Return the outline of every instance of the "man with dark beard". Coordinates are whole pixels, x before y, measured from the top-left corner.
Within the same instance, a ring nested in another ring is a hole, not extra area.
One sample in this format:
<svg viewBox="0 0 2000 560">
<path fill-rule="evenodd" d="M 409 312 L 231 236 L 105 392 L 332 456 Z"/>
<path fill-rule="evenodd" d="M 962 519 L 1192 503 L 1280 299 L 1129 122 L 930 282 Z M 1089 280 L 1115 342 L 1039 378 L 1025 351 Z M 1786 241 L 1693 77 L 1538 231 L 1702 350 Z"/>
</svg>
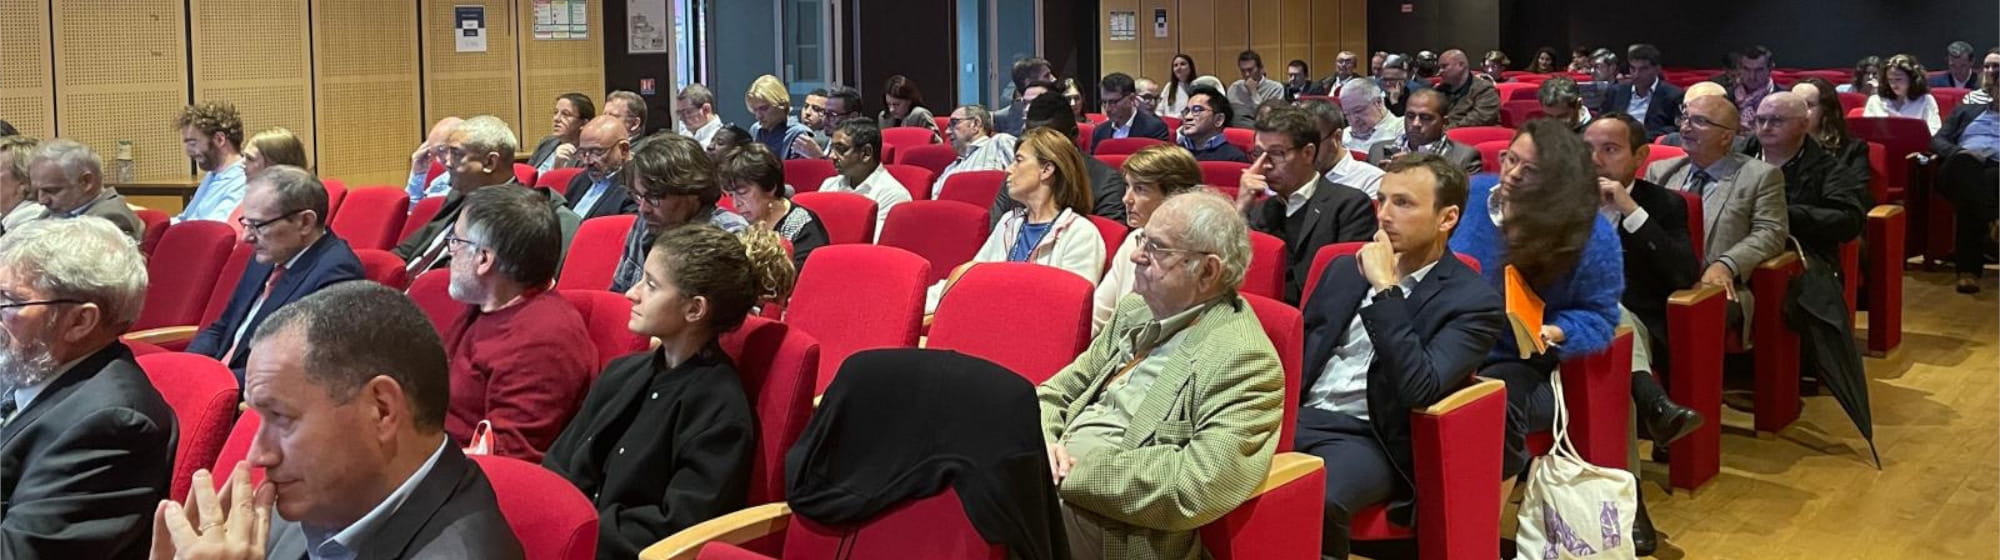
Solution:
<svg viewBox="0 0 2000 560">
<path fill-rule="evenodd" d="M 10 232 L 0 240 L 0 466 L 0 556 L 9 560 L 147 558 L 151 511 L 168 494 L 178 434 L 176 417 L 119 339 L 141 311 L 147 284 L 146 266 L 134 243 L 108 221 L 89 216 L 66 220 L 37 220 Z"/>
</svg>

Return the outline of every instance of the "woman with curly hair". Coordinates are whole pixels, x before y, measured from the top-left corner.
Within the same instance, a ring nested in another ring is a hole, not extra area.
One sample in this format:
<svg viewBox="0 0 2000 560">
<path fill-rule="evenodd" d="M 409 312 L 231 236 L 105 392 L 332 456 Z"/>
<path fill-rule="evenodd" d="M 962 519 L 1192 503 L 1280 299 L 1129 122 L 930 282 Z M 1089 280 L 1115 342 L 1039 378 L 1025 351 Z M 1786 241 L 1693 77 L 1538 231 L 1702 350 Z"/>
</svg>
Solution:
<svg viewBox="0 0 2000 560">
<path fill-rule="evenodd" d="M 1902 117 L 1922 119 L 1926 122 L 1930 133 L 1936 134 L 1941 127 L 1941 120 L 1936 99 L 1929 93 L 1925 69 L 1915 57 L 1905 54 L 1892 56 L 1881 68 L 1880 86 L 1868 99 L 1863 110 L 1863 117 Z"/>
</svg>

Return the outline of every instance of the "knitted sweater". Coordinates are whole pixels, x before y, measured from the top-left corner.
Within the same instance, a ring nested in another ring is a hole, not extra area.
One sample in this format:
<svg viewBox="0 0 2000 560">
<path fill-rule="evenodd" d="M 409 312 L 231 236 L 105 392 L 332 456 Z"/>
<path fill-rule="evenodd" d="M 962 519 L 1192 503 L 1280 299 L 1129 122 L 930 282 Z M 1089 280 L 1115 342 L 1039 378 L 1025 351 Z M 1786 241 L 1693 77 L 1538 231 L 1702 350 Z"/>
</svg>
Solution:
<svg viewBox="0 0 2000 560">
<path fill-rule="evenodd" d="M 1563 276 L 1552 286 L 1536 286 L 1535 290 L 1546 304 L 1545 322 L 1561 328 L 1565 335 L 1562 351 L 1564 356 L 1575 357 L 1599 352 L 1609 347 L 1619 320 L 1618 306 L 1624 287 L 1621 245 L 1615 229 L 1607 220 L 1593 219 L 1593 230 L 1576 268 Z M 1501 233 L 1486 210 L 1488 194 L 1498 179 L 1489 173 L 1472 177 L 1465 211 L 1448 245 L 1453 251 L 1475 257 L 1480 263 L 1482 276 L 1497 289 L 1501 288 L 1507 262 Z M 1490 357 L 1518 357 L 1511 331 L 1503 331 Z"/>
</svg>

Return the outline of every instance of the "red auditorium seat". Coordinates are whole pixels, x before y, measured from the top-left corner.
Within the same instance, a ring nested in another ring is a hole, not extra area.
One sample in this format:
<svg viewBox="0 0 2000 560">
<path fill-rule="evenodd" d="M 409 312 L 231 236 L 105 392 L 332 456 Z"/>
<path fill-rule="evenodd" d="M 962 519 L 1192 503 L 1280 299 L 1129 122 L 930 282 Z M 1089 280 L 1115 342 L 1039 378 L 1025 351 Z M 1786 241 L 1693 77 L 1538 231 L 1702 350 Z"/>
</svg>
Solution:
<svg viewBox="0 0 2000 560">
<path fill-rule="evenodd" d="M 1500 169 L 1501 152 L 1508 148 L 1511 142 L 1506 140 L 1494 140 L 1480 143 L 1474 146 L 1481 156 L 1482 171 L 1486 173 L 1498 173 Z"/>
<path fill-rule="evenodd" d="M 533 166 L 523 163 L 514 163 L 515 178 L 517 182 L 523 185 L 537 185 L 536 181 L 538 177 L 538 170 Z"/>
<path fill-rule="evenodd" d="M 822 359 L 815 385 L 815 393 L 823 392 L 842 362 L 857 351 L 875 348 L 908 348 L 916 346 L 931 273 L 924 258 L 898 248 L 853 243 L 822 247 L 813 252 L 798 281 L 787 309 L 786 322 L 817 338 L 822 346 Z"/>
<path fill-rule="evenodd" d="M 147 208 L 141 208 L 134 211 L 140 219 L 144 228 L 141 236 L 140 249 L 143 254 L 151 255 L 171 223 L 171 215 L 159 210 Z"/>
<path fill-rule="evenodd" d="M 564 290 L 609 290 L 624 249 L 624 242 L 637 218 L 634 214 L 594 217 L 581 223 L 563 260 L 555 287 Z"/>
<path fill-rule="evenodd" d="M 1965 96 L 1969 94 L 1971 90 L 1964 88 L 1931 88 L 1929 91 L 1937 104 L 1938 114 L 1941 119 L 1949 117 Z"/>
<path fill-rule="evenodd" d="M 1088 154 L 1093 153 L 1094 149 L 1093 145 L 1095 124 L 1091 123 L 1080 123 L 1078 126 L 1078 136 L 1076 140 L 1082 154 Z"/>
<path fill-rule="evenodd" d="M 919 167 L 929 171 L 933 177 L 943 174 L 947 167 L 958 158 L 958 154 L 951 144 L 925 144 L 906 148 L 899 151 L 896 164 Z M 930 183 L 926 182 L 923 186 L 926 192 L 927 200 Z"/>
<path fill-rule="evenodd" d="M 1456 142 L 1470 146 L 1476 146 L 1484 142 L 1497 141 L 1511 141 L 1516 131 L 1507 127 L 1493 126 L 1470 126 L 1453 128 L 1446 131 L 1446 136 Z"/>
<path fill-rule="evenodd" d="M 1274 298 L 1245 292 L 1244 297 L 1259 320 L 1264 332 L 1277 352 L 1286 376 L 1286 391 L 1283 407 L 1284 414 L 1280 426 L 1280 441 L 1275 451 L 1282 453 L 1293 451 L 1297 422 L 1298 402 L 1302 389 L 1302 363 L 1304 352 L 1303 345 L 1305 336 L 1302 313 L 1296 308 Z"/>
<path fill-rule="evenodd" d="M 408 275 L 405 261 L 388 251 L 376 249 L 355 249 L 355 253 L 362 265 L 367 279 L 397 290 L 404 290 L 408 285 Z"/>
<path fill-rule="evenodd" d="M 1108 121 L 1109 119 L 1105 113 L 1097 112 L 1091 112 L 1089 113 L 1085 113 L 1085 119 L 1091 124 L 1100 124 Z"/>
<path fill-rule="evenodd" d="M 204 327 L 218 320 L 225 311 L 245 270 L 254 257 L 254 246 L 244 243 L 235 243 L 227 260 L 217 274 L 217 278 L 201 317 L 200 326 Z"/>
<path fill-rule="evenodd" d="M 809 209 L 822 220 L 828 232 L 830 245 L 871 243 L 875 237 L 877 205 L 875 201 L 865 196 L 850 192 L 811 192 L 794 195 L 793 202 Z"/>
<path fill-rule="evenodd" d="M 395 243 L 399 243 L 436 217 L 442 209 L 446 196 L 442 195 L 422 199 L 413 207 L 403 223 L 401 230 L 397 235 Z M 390 245 L 393 249 L 394 242 Z"/>
<path fill-rule="evenodd" d="M 951 117 L 947 115 L 948 116 L 934 116 L 933 121 L 935 126 L 938 131 L 942 131 L 942 134 L 950 134 L 951 126 Z"/>
<path fill-rule="evenodd" d="M 826 180 L 838 174 L 831 160 L 821 159 L 788 159 L 783 162 L 785 183 L 791 185 L 796 193 L 804 193 L 817 191 Z"/>
<path fill-rule="evenodd" d="M 974 257 L 989 235 L 988 211 L 984 208 L 950 200 L 914 201 L 898 205 L 892 209 L 877 244 L 904 249 L 924 258 L 930 263 L 931 276 L 925 281 L 932 283 L 942 280 L 953 270 Z"/>
<path fill-rule="evenodd" d="M 180 428 L 169 498 L 184 502 L 195 470 L 207 467 L 218 457 L 229 435 L 239 400 L 237 382 L 231 371 L 214 359 L 194 354 L 171 352 L 138 357 L 137 363 L 173 410 Z M 225 471 L 216 478 L 227 478 Z"/>
<path fill-rule="evenodd" d="M 558 289 L 558 294 L 575 308 L 583 320 L 587 332 L 594 345 L 597 358 L 596 371 L 600 372 L 614 359 L 634 353 L 647 350 L 651 344 L 650 337 L 637 334 L 628 329 L 632 308 L 631 302 L 622 295 L 597 288 L 584 289 Z"/>
<path fill-rule="evenodd" d="M 448 287 L 450 280 L 450 272 L 448 268 L 439 268 L 422 273 L 412 280 L 406 293 L 411 299 L 425 314 L 440 335 L 444 336 L 450 325 L 465 309 L 467 305 L 453 300 L 448 293 Z"/>
<path fill-rule="evenodd" d="M 703 522 L 673 535 L 640 552 L 640 560 L 688 559 L 743 560 L 777 558 L 787 560 L 828 560 L 838 558 L 928 558 L 970 560 L 1001 560 L 1008 557 L 1004 546 L 987 543 L 968 518 L 955 490 L 948 486 L 940 493 L 884 508 L 876 517 L 852 527 L 827 527 L 794 515 L 786 503 L 774 503 L 755 506 Z M 753 542 L 779 541 L 774 550 L 754 551 L 744 547 Z"/>
<path fill-rule="evenodd" d="M 1306 282 L 1302 287 L 1301 301 L 1306 302 L 1311 300 L 1312 293 L 1320 283 L 1323 272 L 1331 262 L 1340 256 L 1356 254 L 1366 242 L 1344 242 L 1327 245 L 1321 248 L 1315 254 L 1313 263 L 1309 269 Z M 1481 271 L 1481 265 L 1473 258 L 1467 255 L 1454 253 L 1461 262 L 1476 272 Z"/>
<path fill-rule="evenodd" d="M 260 416 L 253 408 L 246 408 L 241 409 L 210 469 L 213 475 L 213 480 L 218 490 L 225 484 L 229 475 L 237 464 L 249 460 L 249 454 L 261 425 Z M 251 465 L 250 476 L 253 486 L 262 482 L 265 477 L 264 469 Z"/>
<path fill-rule="evenodd" d="M 408 214 L 409 202 L 407 193 L 392 187 L 365 187 L 351 190 L 343 207 L 345 211 L 337 215 L 329 222 L 329 226 L 353 248 L 389 250 L 400 242 L 403 226 Z"/>
<path fill-rule="evenodd" d="M 1499 519 L 1503 506 L 1499 492 L 1506 408 L 1504 384 L 1498 380 L 1474 378 L 1471 383 L 1429 407 L 1411 411 L 1411 444 L 1415 478 L 1414 529 L 1394 524 L 1388 518 L 1385 503 L 1359 509 L 1351 516 L 1350 537 L 1353 541 L 1416 540 L 1419 544 L 1418 559 L 1429 560 L 1499 557 Z"/>
<path fill-rule="evenodd" d="M 1121 169 L 1125 161 L 1129 158 L 1129 154 L 1097 154 L 1092 156 L 1099 161 L 1115 169 Z"/>
<path fill-rule="evenodd" d="M 321 217 L 322 222 L 330 223 L 333 218 L 337 216 L 343 206 L 349 191 L 344 182 L 337 179 L 323 178 L 322 182 L 328 196 L 328 208 L 327 215 Z M 240 214 L 240 207 L 236 212 Z"/>
<path fill-rule="evenodd" d="M 1502 82 L 1494 85 L 1503 103 L 1522 100 L 1533 101 L 1537 99 L 1539 84 L 1531 82 Z"/>
<path fill-rule="evenodd" d="M 937 139 L 933 131 L 924 127 L 902 126 L 881 129 L 882 142 L 886 151 L 889 146 L 895 146 L 898 152 L 913 147 L 935 143 Z M 885 153 L 881 161 L 896 161 Z"/>
<path fill-rule="evenodd" d="M 1256 295 L 1245 295 L 1265 332 L 1279 353 L 1285 380 L 1282 404 L 1284 411 L 1278 434 L 1277 449 L 1263 482 L 1250 498 L 1222 517 L 1199 528 L 1204 547 L 1212 557 L 1219 559 L 1317 558 L 1322 537 L 1325 500 L 1325 466 L 1320 458 L 1292 451 L 1302 373 L 1299 362 L 1303 355 L 1303 323 L 1298 311 L 1283 303 Z"/>
<path fill-rule="evenodd" d="M 930 187 L 937 174 L 928 169 L 913 165 L 888 164 L 883 166 L 890 175 L 908 191 L 913 201 L 930 200 Z"/>
<path fill-rule="evenodd" d="M 1642 164 L 1638 173 L 1643 177 L 1646 169 L 1656 162 L 1686 156 L 1685 150 L 1679 147 L 1661 144 L 1649 144 L 1647 158 Z"/>
<path fill-rule="evenodd" d="M 1533 99 L 1504 101 L 1501 107 L 1501 125 L 1508 128 L 1518 129 L 1524 126 L 1526 122 L 1542 116 L 1546 113 L 1537 100 Z"/>
<path fill-rule="evenodd" d="M 813 411 L 814 386 L 820 365 L 820 345 L 813 337 L 784 323 L 759 317 L 748 317 L 740 328 L 720 336 L 720 345 L 732 358 L 757 419 L 758 449 L 752 471 L 747 503 L 753 505 L 784 501 L 785 495 L 785 455 L 802 433 Z"/>
<path fill-rule="evenodd" d="M 552 169 L 548 172 L 538 177 L 533 185 L 539 188 L 546 188 L 565 196 L 569 196 L 567 190 L 576 176 L 585 171 L 585 168 L 577 167 Z"/>
<path fill-rule="evenodd" d="M 1272 235 L 1256 231 L 1250 231 L 1251 257 L 1241 288 L 1241 292 L 1275 299 L 1280 297 L 1283 290 L 1286 265 L 1286 244 L 1284 240 Z"/>
<path fill-rule="evenodd" d="M 536 464 L 512 458 L 486 455 L 470 456 L 490 482 L 501 512 L 520 543 L 526 560 L 591 560 L 595 558 L 599 529 L 599 516 L 592 502 L 565 478 Z"/>
<path fill-rule="evenodd" d="M 938 199 L 963 202 L 982 208 L 989 208 L 1004 187 L 1006 179 L 1006 172 L 1001 170 L 987 170 L 983 171 L 968 171 L 956 173 L 946 178 Z"/>
<path fill-rule="evenodd" d="M 440 161 L 434 159 L 426 172 L 423 184 L 427 187 L 438 177 L 445 174 L 446 170 Z"/>
<path fill-rule="evenodd" d="M 967 269 L 943 296 L 935 311 L 925 347 L 954 350 L 994 362 L 1039 385 L 1075 359 L 1090 341 L 1094 290 L 1092 283 L 1068 271 L 1039 264 L 1008 262 L 979 263 Z"/>
<path fill-rule="evenodd" d="M 1089 218 L 1102 237 L 1105 247 L 1104 269 L 1099 272 L 1107 271 L 1120 246 L 1129 232 L 1129 228 L 1122 222 L 1091 214 Z"/>
<path fill-rule="evenodd" d="M 1150 146 L 1167 144 L 1162 140 L 1141 137 L 1135 138 L 1129 137 L 1127 138 L 1111 138 L 1095 145 L 1092 153 L 1107 155 L 1128 155 Z"/>
<path fill-rule="evenodd" d="M 1864 108 L 1868 99 L 1868 95 L 1852 92 L 1841 92 L 1836 94 L 1840 102 L 1841 108 L 1844 114 L 1849 111 Z M 1841 82 L 1835 81 L 1836 84 Z"/>
<path fill-rule="evenodd" d="M 1754 349 L 1750 350 L 1755 365 L 1755 427 L 1757 431 L 1776 433 L 1798 418 L 1800 412 L 1799 393 L 1799 342 L 1797 334 L 1788 327 L 1783 308 L 1789 294 L 1791 280 L 1803 272 L 1797 253 L 1787 251 L 1760 264 L 1751 276 L 1749 289 L 1754 295 L 1755 308 L 1744 310 L 1750 315 Z M 1688 209 L 1688 227 L 1695 255 L 1704 255 L 1706 240 L 1702 199 L 1689 192 L 1675 191 L 1683 197 Z M 1686 345 L 1723 330 L 1716 327 L 1725 325 L 1711 317 L 1698 317 L 1685 329 L 1705 334 L 1691 337 L 1669 337 L 1675 359 L 1694 351 Z M 1722 347 L 1733 354 L 1742 352 L 1739 333 L 1731 327 L 1723 336 Z M 1708 372 L 1698 372 L 1704 382 L 1708 379 Z M 1714 374 L 1719 390 L 1720 372 Z M 1697 409 L 1706 416 L 1711 412 Z M 1709 390 L 1705 383 L 1701 390 Z"/>
<path fill-rule="evenodd" d="M 1198 163 L 1202 171 L 1204 184 L 1224 191 L 1225 196 L 1234 199 L 1240 184 L 1243 171 L 1249 168 L 1249 164 L 1227 161 L 1203 161 Z"/>
<path fill-rule="evenodd" d="M 1223 129 L 1226 141 L 1240 149 L 1247 154 L 1256 151 L 1255 132 L 1248 128 L 1228 127 Z"/>
<path fill-rule="evenodd" d="M 222 270 L 227 263 L 235 243 L 235 234 L 226 224 L 214 221 L 188 221 L 167 229 L 147 266 L 150 281 L 146 293 L 146 304 L 130 330 L 138 331 L 168 326 L 199 324 Z"/>
</svg>

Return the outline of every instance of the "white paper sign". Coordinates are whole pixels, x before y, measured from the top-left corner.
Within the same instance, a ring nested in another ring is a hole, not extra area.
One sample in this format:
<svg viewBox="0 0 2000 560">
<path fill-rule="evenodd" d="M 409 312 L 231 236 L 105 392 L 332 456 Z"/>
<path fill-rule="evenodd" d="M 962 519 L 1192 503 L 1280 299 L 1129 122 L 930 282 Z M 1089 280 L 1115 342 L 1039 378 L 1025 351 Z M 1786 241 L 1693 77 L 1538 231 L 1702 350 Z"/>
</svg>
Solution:
<svg viewBox="0 0 2000 560">
<path fill-rule="evenodd" d="M 485 7 L 477 5 L 457 5 L 454 9 L 456 25 L 455 32 L 456 52 L 487 52 L 487 36 Z"/>
</svg>

